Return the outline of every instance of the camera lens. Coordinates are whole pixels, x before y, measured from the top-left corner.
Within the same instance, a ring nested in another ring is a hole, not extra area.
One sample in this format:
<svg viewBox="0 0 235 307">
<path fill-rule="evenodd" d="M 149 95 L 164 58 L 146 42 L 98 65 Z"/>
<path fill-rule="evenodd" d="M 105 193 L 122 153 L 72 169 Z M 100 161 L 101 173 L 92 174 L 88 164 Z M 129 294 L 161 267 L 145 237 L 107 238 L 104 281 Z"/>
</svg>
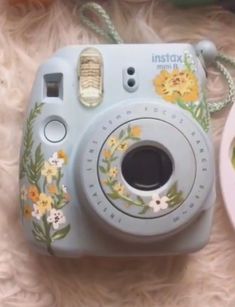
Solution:
<svg viewBox="0 0 235 307">
<path fill-rule="evenodd" d="M 166 152 L 161 149 L 157 147 L 151 146 L 142 146 L 134 149 L 127 153 L 123 160 L 122 165 L 122 173 L 124 178 L 128 184 L 135 188 L 139 190 L 145 191 L 149 191 L 157 189 L 165 184 L 171 176 L 173 169 L 172 163 L 170 158 Z"/>
</svg>

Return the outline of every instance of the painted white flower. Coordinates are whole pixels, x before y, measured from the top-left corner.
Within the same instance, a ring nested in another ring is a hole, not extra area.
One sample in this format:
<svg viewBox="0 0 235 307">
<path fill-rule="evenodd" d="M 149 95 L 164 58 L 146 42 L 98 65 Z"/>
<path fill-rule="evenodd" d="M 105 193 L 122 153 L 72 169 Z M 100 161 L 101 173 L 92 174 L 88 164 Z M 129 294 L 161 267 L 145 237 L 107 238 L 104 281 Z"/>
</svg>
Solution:
<svg viewBox="0 0 235 307">
<path fill-rule="evenodd" d="M 24 184 L 21 188 L 20 192 L 20 196 L 21 200 L 27 200 L 27 197 L 28 193 L 27 189 L 25 185 Z"/>
<path fill-rule="evenodd" d="M 168 208 L 168 203 L 166 202 L 170 199 L 166 196 L 161 197 L 157 194 L 153 194 L 152 196 L 152 200 L 149 203 L 149 207 L 151 207 L 152 208 L 154 212 L 159 212 L 160 210 L 164 210 Z"/>
<path fill-rule="evenodd" d="M 57 210 L 53 208 L 52 210 L 51 208 L 50 214 L 47 218 L 47 220 L 50 224 L 51 222 L 54 229 L 58 229 L 60 225 L 64 224 L 66 221 L 66 219 L 64 215 L 62 210 Z"/>
<path fill-rule="evenodd" d="M 38 220 L 40 220 L 42 216 L 42 214 L 39 208 L 36 204 L 33 204 L 33 208 L 32 215 L 34 217 Z"/>
<path fill-rule="evenodd" d="M 63 193 L 67 193 L 67 188 L 63 183 L 62 186 L 61 185 Z"/>
<path fill-rule="evenodd" d="M 48 161 L 49 161 L 50 164 L 58 168 L 61 168 L 62 167 L 64 163 L 64 159 L 63 158 L 59 158 L 58 156 L 58 152 L 54 152 L 52 156 L 53 157 L 50 157 Z"/>
</svg>

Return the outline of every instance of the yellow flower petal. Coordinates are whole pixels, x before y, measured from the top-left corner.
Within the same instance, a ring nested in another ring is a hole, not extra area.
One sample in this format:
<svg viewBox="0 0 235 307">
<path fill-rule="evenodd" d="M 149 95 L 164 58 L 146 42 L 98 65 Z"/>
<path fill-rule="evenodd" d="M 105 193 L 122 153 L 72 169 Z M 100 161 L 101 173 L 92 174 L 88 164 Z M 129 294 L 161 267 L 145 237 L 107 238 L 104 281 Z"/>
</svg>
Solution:
<svg viewBox="0 0 235 307">
<path fill-rule="evenodd" d="M 162 71 L 154 80 L 155 91 L 167 101 L 174 103 L 180 101 L 185 103 L 194 102 L 199 99 L 199 86 L 197 78 L 193 72 L 188 70 L 182 70 L 176 69 L 171 72 Z"/>
<path fill-rule="evenodd" d="M 41 174 L 46 177 L 48 183 L 51 183 L 53 177 L 56 178 L 58 174 L 58 170 L 57 170 L 56 166 L 50 164 L 50 163 L 46 161 L 45 160 L 44 165 L 41 171 Z"/>
<path fill-rule="evenodd" d="M 141 128 L 138 126 L 133 126 L 131 129 L 130 134 L 132 137 L 136 137 L 139 138 L 141 134 Z"/>
<path fill-rule="evenodd" d="M 35 185 L 31 185 L 30 187 L 29 185 L 28 194 L 28 198 L 34 202 L 38 201 L 39 197 L 39 193 L 38 189 Z"/>
<path fill-rule="evenodd" d="M 39 198 L 39 199 L 36 204 L 38 209 L 40 213 L 41 214 L 43 215 L 44 214 L 48 211 L 50 211 L 52 207 L 52 203 L 53 201 L 51 197 L 43 193 L 40 193 Z"/>
<path fill-rule="evenodd" d="M 107 140 L 109 141 L 107 142 L 110 147 L 112 147 L 116 145 L 117 143 L 117 141 L 115 137 L 111 137 Z"/>
<path fill-rule="evenodd" d="M 121 143 L 118 147 L 118 150 L 125 152 L 128 148 L 128 143 L 126 142 Z"/>
<path fill-rule="evenodd" d="M 108 160 L 109 159 L 110 159 L 112 154 L 111 154 L 110 150 L 103 150 L 103 154 L 104 158 Z"/>
<path fill-rule="evenodd" d="M 64 152 L 66 151 L 61 150 L 60 151 L 59 150 L 57 154 L 59 159 L 63 159 L 65 164 L 68 162 L 68 157 L 66 153 Z"/>
</svg>

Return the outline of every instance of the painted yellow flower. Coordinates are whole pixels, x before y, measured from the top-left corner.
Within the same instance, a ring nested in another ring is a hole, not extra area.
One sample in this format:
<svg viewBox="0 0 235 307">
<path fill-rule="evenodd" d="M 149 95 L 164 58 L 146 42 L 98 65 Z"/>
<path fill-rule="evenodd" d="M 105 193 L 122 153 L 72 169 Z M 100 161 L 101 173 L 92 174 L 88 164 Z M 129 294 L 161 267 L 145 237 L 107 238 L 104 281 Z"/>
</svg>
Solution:
<svg viewBox="0 0 235 307">
<path fill-rule="evenodd" d="M 125 152 L 128 148 L 128 143 L 126 142 L 121 143 L 118 147 L 118 150 Z"/>
<path fill-rule="evenodd" d="M 122 184 L 118 183 L 114 185 L 114 190 L 118 193 L 122 195 L 123 193 L 124 195 L 124 186 Z"/>
<path fill-rule="evenodd" d="M 130 135 L 132 137 L 134 137 L 139 138 L 141 134 L 141 128 L 138 126 L 134 126 L 131 128 Z"/>
<path fill-rule="evenodd" d="M 117 176 L 118 172 L 118 171 L 117 167 L 112 167 L 109 171 L 108 175 L 113 178 Z"/>
<path fill-rule="evenodd" d="M 103 154 L 104 158 L 108 160 L 109 159 L 110 159 L 112 155 L 110 150 L 103 150 Z"/>
<path fill-rule="evenodd" d="M 107 180 L 103 180 L 100 182 L 104 185 L 110 184 L 108 183 L 110 182 L 109 177 Z"/>
<path fill-rule="evenodd" d="M 54 184 L 50 184 L 52 185 L 48 185 L 48 192 L 52 194 L 57 194 L 58 192 L 57 186 Z"/>
<path fill-rule="evenodd" d="M 30 205 L 26 204 L 25 204 L 23 208 L 23 214 L 25 219 L 31 219 L 32 215 L 32 207 Z"/>
<path fill-rule="evenodd" d="M 51 183 L 53 177 L 57 177 L 58 171 L 56 167 L 56 166 L 50 164 L 50 163 L 46 161 L 45 160 L 44 165 L 41 171 L 41 174 L 46 177 L 48 183 Z"/>
<path fill-rule="evenodd" d="M 61 150 L 57 152 L 57 155 L 59 159 L 63 159 L 65 164 L 68 162 L 68 157 L 66 153 L 64 152 L 66 151 Z"/>
<path fill-rule="evenodd" d="M 38 189 L 35 185 L 31 185 L 30 187 L 29 185 L 28 194 L 28 198 L 34 202 L 38 201 L 39 197 L 39 193 Z"/>
<path fill-rule="evenodd" d="M 154 80 L 155 89 L 157 93 L 161 96 L 167 101 L 174 103 L 180 101 L 185 103 L 194 102 L 199 99 L 199 88 L 198 81 L 195 75 L 192 71 L 175 69 L 171 73 L 165 70 L 160 73 Z"/>
<path fill-rule="evenodd" d="M 117 143 L 117 141 L 115 137 L 110 137 L 108 140 L 108 145 L 112 147 L 116 145 Z"/>
<path fill-rule="evenodd" d="M 41 215 L 45 214 L 46 212 L 51 210 L 52 206 L 52 201 L 53 201 L 51 197 L 46 195 L 47 194 L 41 193 L 40 192 L 39 199 L 36 204 L 38 210 Z"/>
</svg>

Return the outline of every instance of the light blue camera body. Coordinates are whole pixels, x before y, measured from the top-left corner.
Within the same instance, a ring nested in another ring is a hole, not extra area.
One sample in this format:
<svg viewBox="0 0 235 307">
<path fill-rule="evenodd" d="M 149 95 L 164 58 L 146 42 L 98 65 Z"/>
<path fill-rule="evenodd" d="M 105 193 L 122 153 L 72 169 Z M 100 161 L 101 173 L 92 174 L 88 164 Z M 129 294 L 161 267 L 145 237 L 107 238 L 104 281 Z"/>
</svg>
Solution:
<svg viewBox="0 0 235 307">
<path fill-rule="evenodd" d="M 21 166 L 20 177 L 22 222 L 29 242 L 40 252 L 60 256 L 68 256 L 75 257 L 83 255 L 114 256 L 138 256 L 186 253 L 198 250 L 207 243 L 210 232 L 215 198 L 213 150 L 209 132 L 209 116 L 204 94 L 205 80 L 205 73 L 193 47 L 187 44 L 150 44 L 148 45 L 114 45 L 72 46 L 61 49 L 51 58 L 40 66 L 33 87 L 25 126 L 21 157 Z"/>
</svg>

